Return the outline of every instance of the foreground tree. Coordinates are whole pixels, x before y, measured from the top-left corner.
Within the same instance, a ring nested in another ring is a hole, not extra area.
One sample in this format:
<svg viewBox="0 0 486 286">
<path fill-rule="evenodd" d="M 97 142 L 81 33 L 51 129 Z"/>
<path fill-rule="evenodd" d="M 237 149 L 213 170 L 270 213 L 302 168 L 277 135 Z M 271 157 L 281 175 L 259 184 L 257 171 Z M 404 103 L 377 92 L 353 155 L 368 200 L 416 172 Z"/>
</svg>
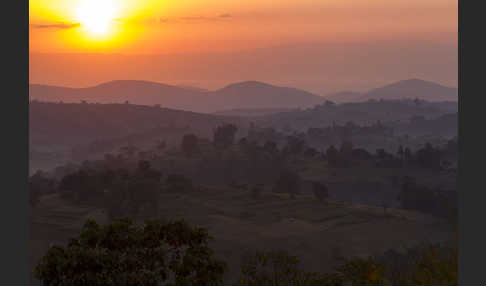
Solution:
<svg viewBox="0 0 486 286">
<path fill-rule="evenodd" d="M 63 285 L 82 286 L 86 285 L 95 286 L 115 285 L 120 286 L 137 286 L 141 285 L 152 286 L 168 285 L 179 286 L 206 286 L 221 285 L 226 263 L 213 258 L 213 252 L 208 246 L 209 235 L 204 228 L 192 227 L 183 221 L 165 222 L 158 220 L 148 221 L 141 227 L 137 226 L 131 221 L 127 219 L 120 219 L 108 225 L 102 226 L 93 221 L 87 221 L 78 237 L 70 241 L 67 247 L 55 246 L 51 247 L 35 268 L 35 275 L 43 284 L 52 286 Z"/>
<path fill-rule="evenodd" d="M 458 286 L 458 257 L 457 246 L 435 245 L 425 243 L 409 249 L 403 254 L 392 250 L 381 256 L 362 258 L 357 257 L 351 258 L 343 258 L 342 263 L 331 272 L 323 273 L 308 272 L 300 268 L 298 258 L 290 255 L 284 251 L 258 252 L 248 257 L 243 263 L 241 269 L 241 275 L 235 286 L 348 286 L 390 286 L 394 285 L 405 286 L 434 286 L 438 285 L 451 286 Z"/>
<path fill-rule="evenodd" d="M 272 286 L 276 285 L 280 286 L 303 286 L 318 285 L 317 274 L 304 272 L 299 269 L 299 261 L 297 257 L 289 255 L 286 251 L 275 251 L 263 252 L 257 251 L 256 253 L 246 256 L 241 267 L 241 276 L 235 285 L 238 286 Z"/>
</svg>

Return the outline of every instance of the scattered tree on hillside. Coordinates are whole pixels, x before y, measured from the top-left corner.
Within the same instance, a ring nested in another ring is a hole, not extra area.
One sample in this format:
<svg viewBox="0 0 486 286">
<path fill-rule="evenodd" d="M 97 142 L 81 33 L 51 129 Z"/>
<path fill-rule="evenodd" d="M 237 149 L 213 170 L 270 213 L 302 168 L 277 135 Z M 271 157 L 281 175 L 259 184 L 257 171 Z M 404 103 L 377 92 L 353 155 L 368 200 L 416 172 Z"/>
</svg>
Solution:
<svg viewBox="0 0 486 286">
<path fill-rule="evenodd" d="M 236 132 L 237 132 L 237 128 L 235 125 L 231 124 L 224 124 L 224 125 L 217 127 L 215 131 L 214 130 L 213 141 L 216 147 L 221 149 L 225 149 L 234 144 Z"/>
<path fill-rule="evenodd" d="M 199 151 L 198 139 L 196 135 L 192 134 L 187 134 L 183 136 L 181 147 L 184 153 L 187 157 L 191 157 L 198 153 Z"/>
<path fill-rule="evenodd" d="M 340 148 L 339 153 L 340 165 L 344 167 L 349 167 L 353 158 L 352 159 L 353 148 L 353 144 L 349 141 L 343 141 Z"/>
<path fill-rule="evenodd" d="M 326 152 L 326 156 L 328 160 L 329 165 L 332 167 L 337 167 L 339 164 L 339 154 L 338 150 L 333 146 L 335 145 L 331 145 L 327 150 Z"/>
<path fill-rule="evenodd" d="M 406 147 L 404 151 L 404 159 L 406 164 L 409 164 L 413 162 L 413 156 L 410 148 L 408 147 Z"/>
<path fill-rule="evenodd" d="M 440 168 L 441 160 L 441 151 L 433 147 L 430 143 L 426 143 L 424 147 L 420 149 L 416 152 L 416 156 L 417 162 L 421 167 L 434 169 L 438 169 Z"/>
<path fill-rule="evenodd" d="M 327 186 L 322 183 L 318 182 L 313 182 L 312 184 L 313 188 L 313 192 L 315 196 L 318 200 L 322 202 L 326 201 L 329 196 L 328 190 Z"/>
<path fill-rule="evenodd" d="M 295 135 L 291 136 L 288 136 L 287 139 L 287 144 L 285 148 L 289 154 L 298 155 L 300 154 L 304 151 L 305 145 L 305 141 L 297 136 Z"/>
<path fill-rule="evenodd" d="M 315 148 L 309 147 L 310 148 L 306 148 L 303 154 L 305 155 L 303 156 L 311 157 L 311 158 L 316 156 L 320 153 Z"/>
<path fill-rule="evenodd" d="M 397 152 L 397 157 L 398 155 L 399 159 L 403 161 L 404 159 L 404 153 L 405 155 L 404 149 L 402 145 L 400 145 Z"/>
<path fill-rule="evenodd" d="M 272 141 L 266 141 L 263 147 L 264 150 L 272 154 L 274 154 L 278 152 L 278 148 L 276 143 Z"/>
<path fill-rule="evenodd" d="M 113 218 L 130 215 L 136 215 L 145 209 L 152 215 L 156 214 L 158 207 L 158 196 L 160 192 L 160 179 L 162 174 L 156 170 L 152 169 L 149 161 L 140 161 L 138 167 L 132 171 L 125 169 L 101 169 L 99 170 L 86 167 L 67 175 L 63 177 L 57 189 L 61 194 L 62 197 L 76 204 L 81 203 L 99 206 L 106 208 L 110 217 Z"/>
<path fill-rule="evenodd" d="M 405 177 L 403 181 L 401 190 L 398 196 L 402 208 L 416 210 L 426 213 L 442 217 L 449 218 L 453 215 L 457 207 L 457 195 L 456 191 L 452 191 L 442 190 L 438 188 L 436 189 L 432 189 L 419 185 L 414 178 L 409 177 Z"/>
<path fill-rule="evenodd" d="M 285 193 L 289 194 L 292 198 L 295 198 L 295 195 L 300 194 L 301 182 L 301 178 L 299 174 L 293 171 L 289 170 L 284 170 L 280 175 L 273 189 L 274 192 L 281 193 Z"/>
</svg>

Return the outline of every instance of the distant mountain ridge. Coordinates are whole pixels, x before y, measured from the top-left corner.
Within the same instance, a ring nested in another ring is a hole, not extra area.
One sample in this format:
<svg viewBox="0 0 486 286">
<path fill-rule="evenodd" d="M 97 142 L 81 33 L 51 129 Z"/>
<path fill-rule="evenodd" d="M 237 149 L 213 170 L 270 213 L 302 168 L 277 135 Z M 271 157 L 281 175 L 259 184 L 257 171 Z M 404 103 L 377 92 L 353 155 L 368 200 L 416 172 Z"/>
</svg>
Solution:
<svg viewBox="0 0 486 286">
<path fill-rule="evenodd" d="M 146 81 L 124 80 L 117 80 L 86 88 L 71 88 L 34 84 L 30 84 L 30 98 L 41 101 L 75 103 L 82 101 L 105 103 L 121 103 L 127 101 L 134 104 L 147 105 L 159 104 L 164 107 L 197 112 L 213 112 L 221 110 L 241 108 L 302 108 L 311 107 L 326 101 L 323 97 L 295 88 L 281 87 L 255 81 L 248 81 L 231 84 L 221 89 L 214 91 L 207 91 Z"/>
<path fill-rule="evenodd" d="M 429 101 L 458 101 L 458 89 L 447 87 L 431 82 L 418 79 L 409 79 L 390 84 L 362 93 L 348 91 L 331 94 L 326 97 L 320 96 L 300 89 L 288 87 L 282 87 L 256 81 L 247 81 L 235 83 L 214 91 L 208 91 L 203 89 L 185 86 L 176 86 L 148 81 L 134 80 L 116 80 L 85 88 L 73 88 L 34 84 L 30 84 L 30 98 L 42 101 L 55 102 L 77 103 L 83 101 L 103 103 L 122 103 L 127 101 L 134 104 L 145 105 L 153 105 L 158 104 L 163 107 L 189 111 L 211 113 L 239 109 L 255 109 L 268 110 L 308 108 L 321 104 L 328 100 L 339 103 L 364 101 L 372 99 L 392 99 L 417 98 Z"/>
<path fill-rule="evenodd" d="M 414 99 L 416 98 L 429 101 L 458 101 L 458 89 L 444 86 L 436 83 L 419 79 L 409 79 L 396 82 L 380 87 L 376 88 L 364 93 L 362 93 L 349 91 L 334 93 L 324 97 L 327 99 L 337 103 L 365 101 L 367 100 L 374 99 L 378 100 L 381 99 L 387 100 L 402 99 Z"/>
<path fill-rule="evenodd" d="M 379 88 L 374 89 L 364 94 L 359 100 L 378 99 L 394 99 L 417 98 L 430 101 L 457 101 L 458 93 L 458 89 L 456 88 L 446 87 L 436 83 L 419 79 L 409 79 L 390 84 Z"/>
<path fill-rule="evenodd" d="M 350 91 L 345 91 L 341 92 L 337 92 L 326 96 L 325 98 L 336 103 L 341 103 L 348 102 L 359 101 L 361 96 L 362 96 L 362 93 Z"/>
</svg>

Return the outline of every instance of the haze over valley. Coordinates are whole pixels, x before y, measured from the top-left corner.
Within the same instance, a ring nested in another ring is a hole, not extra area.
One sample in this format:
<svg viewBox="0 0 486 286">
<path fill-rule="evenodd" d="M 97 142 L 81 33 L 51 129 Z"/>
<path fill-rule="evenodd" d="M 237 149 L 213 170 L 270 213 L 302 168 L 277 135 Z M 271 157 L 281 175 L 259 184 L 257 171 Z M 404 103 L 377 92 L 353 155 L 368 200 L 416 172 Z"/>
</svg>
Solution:
<svg viewBox="0 0 486 286">
<path fill-rule="evenodd" d="M 31 286 L 81 286 L 331 286 L 375 286 L 458 285 L 457 194 L 472 191 L 458 188 L 458 105 L 463 95 L 458 90 L 457 0 L 327 0 L 167 1 L 145 0 L 29 0 L 29 241 Z"/>
</svg>

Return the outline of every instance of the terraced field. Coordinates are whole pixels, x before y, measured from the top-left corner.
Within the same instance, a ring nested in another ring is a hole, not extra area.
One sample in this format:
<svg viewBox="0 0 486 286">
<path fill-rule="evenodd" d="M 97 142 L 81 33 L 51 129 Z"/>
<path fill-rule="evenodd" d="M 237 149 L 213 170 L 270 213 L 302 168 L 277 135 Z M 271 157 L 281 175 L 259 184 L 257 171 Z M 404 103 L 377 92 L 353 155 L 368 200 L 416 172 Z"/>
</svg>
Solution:
<svg viewBox="0 0 486 286">
<path fill-rule="evenodd" d="M 207 188 L 203 191 L 183 194 L 161 194 L 159 216 L 167 219 L 184 218 L 190 222 L 207 227 L 214 238 L 212 245 L 218 256 L 229 263 L 230 268 L 226 278 L 228 284 L 238 276 L 241 258 L 246 252 L 256 249 L 284 249 L 300 257 L 303 267 L 315 271 L 329 270 L 336 261 L 337 251 L 343 255 L 370 255 L 411 243 L 424 240 L 438 241 L 448 238 L 451 234 L 449 228 L 445 223 L 431 217 L 412 212 L 389 208 L 386 215 L 382 208 L 332 201 L 326 204 L 320 202 L 309 196 L 301 196 L 291 200 L 286 196 L 265 192 L 259 199 L 253 199 L 247 191 L 219 188 Z M 46 250 L 50 243 L 63 243 L 78 233 L 83 222 L 88 218 L 93 218 L 102 223 L 108 222 L 103 210 L 85 206 L 73 206 L 63 201 L 56 196 L 44 197 L 39 205 L 32 213 L 31 248 L 32 266 Z"/>
</svg>

